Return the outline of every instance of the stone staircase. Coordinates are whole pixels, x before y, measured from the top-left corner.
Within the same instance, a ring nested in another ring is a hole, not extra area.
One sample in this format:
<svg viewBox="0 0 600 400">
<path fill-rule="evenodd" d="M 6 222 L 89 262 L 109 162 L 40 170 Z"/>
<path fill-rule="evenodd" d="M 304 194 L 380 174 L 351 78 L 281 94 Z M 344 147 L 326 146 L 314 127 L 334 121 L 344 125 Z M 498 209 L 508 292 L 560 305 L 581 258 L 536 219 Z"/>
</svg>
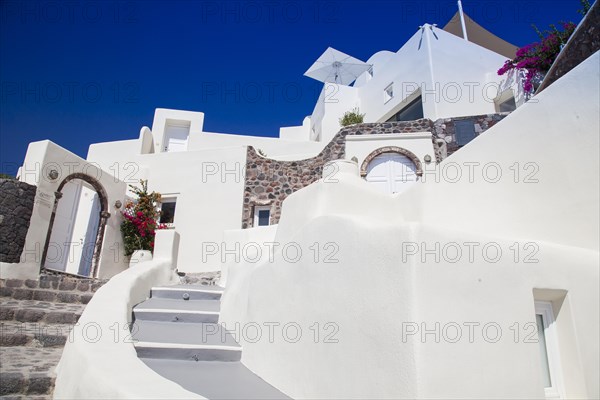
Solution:
<svg viewBox="0 0 600 400">
<path fill-rule="evenodd" d="M 55 377 L 54 369 L 58 363 L 72 327 L 77 321 L 86 305 L 91 299 L 94 293 L 104 282 L 58 275 L 41 275 L 39 280 L 0 280 L 0 399 L 34 398 L 51 399 Z"/>
<path fill-rule="evenodd" d="M 267 383 L 249 370 L 240 362 L 242 349 L 231 333 L 218 324 L 222 288 L 218 286 L 183 284 L 179 285 L 152 288 L 150 298 L 134 307 L 133 312 L 134 322 L 132 326 L 132 335 L 138 356 L 145 364 L 164 377 L 177 383 L 186 389 L 210 399 L 289 399 L 285 395 Z"/>
</svg>

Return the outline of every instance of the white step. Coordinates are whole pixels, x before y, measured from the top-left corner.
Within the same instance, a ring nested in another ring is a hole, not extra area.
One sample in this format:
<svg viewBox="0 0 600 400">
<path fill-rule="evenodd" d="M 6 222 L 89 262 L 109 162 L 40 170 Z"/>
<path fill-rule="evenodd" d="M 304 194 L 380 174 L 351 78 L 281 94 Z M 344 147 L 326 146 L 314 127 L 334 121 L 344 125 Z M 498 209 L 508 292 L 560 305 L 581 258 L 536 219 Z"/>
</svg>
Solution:
<svg viewBox="0 0 600 400">
<path fill-rule="evenodd" d="M 172 322 L 201 323 L 214 323 L 218 322 L 220 303 L 218 300 L 187 300 L 189 301 L 171 299 L 155 298 L 151 298 L 134 307 L 133 312 L 135 320 L 142 320 Z"/>
<path fill-rule="evenodd" d="M 151 298 L 183 299 L 187 293 L 189 300 L 219 300 L 224 290 L 222 287 L 214 285 L 175 285 L 171 286 L 152 287 L 151 291 Z"/>
</svg>

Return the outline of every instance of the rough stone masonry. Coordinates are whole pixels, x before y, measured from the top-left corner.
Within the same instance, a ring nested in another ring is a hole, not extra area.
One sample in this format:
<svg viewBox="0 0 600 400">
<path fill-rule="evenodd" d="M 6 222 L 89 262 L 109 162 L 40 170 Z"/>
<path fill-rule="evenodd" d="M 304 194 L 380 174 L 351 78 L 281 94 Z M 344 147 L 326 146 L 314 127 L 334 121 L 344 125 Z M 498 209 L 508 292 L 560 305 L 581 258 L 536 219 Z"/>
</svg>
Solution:
<svg viewBox="0 0 600 400">
<path fill-rule="evenodd" d="M 24 245 L 31 218 L 36 192 L 36 186 L 30 185 L 26 183 L 11 179 L 0 179 L 0 262 L 15 263 L 19 262 Z"/>
</svg>

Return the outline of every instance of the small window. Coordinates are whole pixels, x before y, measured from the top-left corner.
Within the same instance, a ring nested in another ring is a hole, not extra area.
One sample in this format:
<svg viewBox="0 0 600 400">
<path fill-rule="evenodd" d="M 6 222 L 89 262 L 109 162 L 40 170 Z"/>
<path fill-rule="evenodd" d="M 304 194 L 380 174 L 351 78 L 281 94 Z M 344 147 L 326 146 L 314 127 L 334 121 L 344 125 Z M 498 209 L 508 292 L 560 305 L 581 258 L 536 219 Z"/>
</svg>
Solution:
<svg viewBox="0 0 600 400">
<path fill-rule="evenodd" d="M 254 225 L 255 227 L 260 226 L 266 226 L 270 225 L 270 207 L 268 206 L 256 206 L 254 210 Z"/>
<path fill-rule="evenodd" d="M 393 83 L 389 85 L 384 89 L 384 103 L 386 103 L 391 100 L 394 96 L 393 89 Z"/>
<path fill-rule="evenodd" d="M 188 139 L 190 131 L 191 121 L 173 120 L 167 119 L 166 121 L 164 133 L 164 152 L 173 152 L 186 151 L 187 149 Z"/>
<path fill-rule="evenodd" d="M 372 77 L 373 79 L 374 74 L 373 70 L 373 66 L 371 66 L 367 71 L 367 81 L 371 79 Z"/>
<path fill-rule="evenodd" d="M 161 215 L 160 213 L 159 223 L 164 224 L 170 225 L 174 224 L 174 219 L 176 207 L 176 198 L 163 198 L 161 204 L 160 209 Z"/>
<path fill-rule="evenodd" d="M 475 127 L 473 121 L 469 120 L 458 120 L 454 122 L 455 132 L 456 144 L 460 146 L 464 146 L 476 137 Z"/>
<path fill-rule="evenodd" d="M 516 109 L 516 105 L 515 98 L 512 96 L 502 102 L 496 103 L 496 108 L 497 112 L 511 112 L 515 110 Z"/>
<path fill-rule="evenodd" d="M 536 320 L 542 377 L 546 399 L 561 399 L 560 393 L 561 379 L 559 353 L 552 303 L 547 301 L 536 301 L 535 306 Z"/>
<path fill-rule="evenodd" d="M 516 108 L 516 103 L 514 95 L 512 89 L 508 89 L 498 94 L 498 95 L 494 101 L 495 105 L 496 112 L 513 112 Z"/>
</svg>

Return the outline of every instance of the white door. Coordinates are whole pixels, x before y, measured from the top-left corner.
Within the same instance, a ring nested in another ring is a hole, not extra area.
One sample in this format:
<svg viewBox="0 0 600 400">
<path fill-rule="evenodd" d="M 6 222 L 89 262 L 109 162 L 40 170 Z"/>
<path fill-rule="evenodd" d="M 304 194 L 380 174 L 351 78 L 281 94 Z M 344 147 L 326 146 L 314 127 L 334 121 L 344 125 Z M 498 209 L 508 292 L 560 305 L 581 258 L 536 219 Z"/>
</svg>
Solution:
<svg viewBox="0 0 600 400">
<path fill-rule="evenodd" d="M 369 165 L 367 171 L 366 180 L 382 192 L 390 194 L 395 193 L 400 193 L 412 184 L 417 181 L 416 167 L 412 161 L 407 157 L 403 155 L 395 153 L 384 153 L 373 159 Z"/>
<path fill-rule="evenodd" d="M 58 202 L 44 266 L 47 268 L 61 271 L 65 271 L 71 250 L 72 233 L 79 203 L 79 197 L 81 190 L 81 182 L 77 180 L 67 182 L 62 190 L 62 196 Z"/>
<path fill-rule="evenodd" d="M 166 141 L 165 149 L 167 152 L 171 152 L 186 151 L 190 128 L 190 126 L 180 125 L 175 125 L 167 124 L 165 130 L 165 143 Z"/>
<path fill-rule="evenodd" d="M 82 243 L 80 261 L 78 264 L 78 268 L 74 273 L 84 276 L 90 276 L 93 257 L 94 253 L 100 218 L 100 214 L 101 208 L 98 194 L 92 189 L 82 193 L 80 204 L 80 210 L 85 207 L 87 210 L 89 207 L 89 213 L 78 212 L 78 218 L 87 218 L 86 229 L 85 234 L 78 238 L 74 238 L 76 242 Z M 75 257 L 74 262 L 78 261 Z"/>
</svg>

